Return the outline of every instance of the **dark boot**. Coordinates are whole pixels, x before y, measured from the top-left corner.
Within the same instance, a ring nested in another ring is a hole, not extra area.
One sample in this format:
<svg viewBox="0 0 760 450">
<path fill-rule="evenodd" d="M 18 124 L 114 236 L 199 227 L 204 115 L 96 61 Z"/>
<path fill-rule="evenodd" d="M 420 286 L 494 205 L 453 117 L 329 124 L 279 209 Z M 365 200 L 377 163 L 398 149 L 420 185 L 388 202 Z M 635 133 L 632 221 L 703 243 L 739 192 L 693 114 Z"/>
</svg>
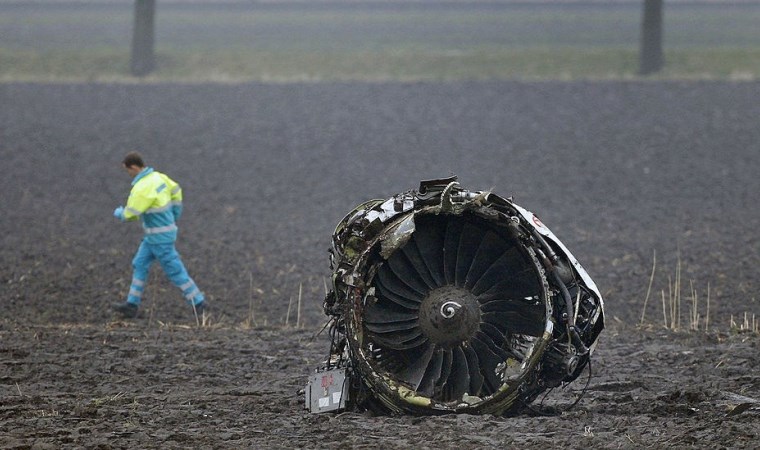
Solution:
<svg viewBox="0 0 760 450">
<path fill-rule="evenodd" d="M 198 317 L 202 317 L 203 313 L 208 311 L 206 302 L 204 301 L 203 301 L 193 306 L 195 313 Z"/>
<path fill-rule="evenodd" d="M 139 311 L 138 305 L 128 302 L 124 302 L 114 306 L 114 310 L 119 313 L 125 318 L 136 318 L 138 314 L 138 309 Z"/>
</svg>

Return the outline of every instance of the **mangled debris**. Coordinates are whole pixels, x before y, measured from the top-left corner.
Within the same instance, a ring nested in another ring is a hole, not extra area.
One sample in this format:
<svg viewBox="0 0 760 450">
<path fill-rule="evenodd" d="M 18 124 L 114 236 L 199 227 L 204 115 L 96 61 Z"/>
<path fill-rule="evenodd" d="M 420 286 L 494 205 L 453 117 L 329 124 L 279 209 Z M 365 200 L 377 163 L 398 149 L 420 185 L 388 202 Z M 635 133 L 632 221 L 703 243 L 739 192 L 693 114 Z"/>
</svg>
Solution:
<svg viewBox="0 0 760 450">
<path fill-rule="evenodd" d="M 423 181 L 418 189 L 402 193 L 385 200 L 371 200 L 356 207 L 336 226 L 331 252 L 332 288 L 323 307 L 330 319 L 331 345 L 329 359 L 310 379 L 306 391 L 306 406 L 314 412 L 337 410 L 349 407 L 410 414 L 469 413 L 517 414 L 545 390 L 575 380 L 588 364 L 603 326 L 603 300 L 592 279 L 555 235 L 532 213 L 506 199 L 488 192 L 466 190 L 453 178 Z"/>
</svg>

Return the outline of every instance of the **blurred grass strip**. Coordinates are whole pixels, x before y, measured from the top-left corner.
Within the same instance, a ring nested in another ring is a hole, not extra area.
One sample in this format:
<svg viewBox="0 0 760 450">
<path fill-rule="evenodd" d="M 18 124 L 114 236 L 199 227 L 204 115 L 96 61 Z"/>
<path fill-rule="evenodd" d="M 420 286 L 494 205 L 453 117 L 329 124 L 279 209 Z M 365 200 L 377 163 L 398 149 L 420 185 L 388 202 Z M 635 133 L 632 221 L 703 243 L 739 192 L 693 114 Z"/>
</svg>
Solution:
<svg viewBox="0 0 760 450">
<path fill-rule="evenodd" d="M 582 79 L 637 79 L 638 50 L 625 48 L 548 48 L 484 49 L 425 51 L 416 49 L 361 51 L 251 51 L 245 48 L 217 50 L 157 50 L 157 71 L 143 81 L 226 82 L 261 81 L 270 82 L 349 80 L 354 81 L 439 81 L 507 79 L 571 80 Z M 38 51 L 30 50 L 14 50 L 0 47 L 0 81 L 139 81 L 128 74 L 129 51 L 113 48 L 78 50 L 67 49 Z M 666 69 L 651 79 L 729 79 L 752 80 L 760 78 L 760 48 L 681 48 L 666 51 Z"/>
<path fill-rule="evenodd" d="M 54 51 L 12 50 L 0 47 L 0 80 L 5 81 L 93 81 L 124 77 L 129 76 L 129 53 L 113 49 L 63 50 Z"/>
</svg>

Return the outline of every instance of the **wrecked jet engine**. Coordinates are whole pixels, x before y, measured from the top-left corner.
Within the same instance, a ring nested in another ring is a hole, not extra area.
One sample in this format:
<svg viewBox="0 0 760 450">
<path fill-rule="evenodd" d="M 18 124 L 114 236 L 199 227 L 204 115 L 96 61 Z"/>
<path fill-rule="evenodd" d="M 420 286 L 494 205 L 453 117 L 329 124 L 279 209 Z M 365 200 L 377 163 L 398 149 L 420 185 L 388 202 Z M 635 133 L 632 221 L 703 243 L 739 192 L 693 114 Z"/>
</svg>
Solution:
<svg viewBox="0 0 760 450">
<path fill-rule="evenodd" d="M 359 406 L 381 412 L 423 414 L 462 413 L 518 414 L 543 391 L 575 380 L 588 365 L 603 325 L 603 300 L 592 279 L 555 235 L 532 213 L 506 199 L 488 192 L 464 190 L 454 178 L 422 181 L 418 191 L 404 192 L 386 200 L 371 200 L 356 207 L 336 227 L 331 251 L 332 289 L 325 298 L 324 311 L 330 318 L 331 346 L 329 359 L 310 379 L 306 391 L 306 407 L 314 413 Z"/>
</svg>

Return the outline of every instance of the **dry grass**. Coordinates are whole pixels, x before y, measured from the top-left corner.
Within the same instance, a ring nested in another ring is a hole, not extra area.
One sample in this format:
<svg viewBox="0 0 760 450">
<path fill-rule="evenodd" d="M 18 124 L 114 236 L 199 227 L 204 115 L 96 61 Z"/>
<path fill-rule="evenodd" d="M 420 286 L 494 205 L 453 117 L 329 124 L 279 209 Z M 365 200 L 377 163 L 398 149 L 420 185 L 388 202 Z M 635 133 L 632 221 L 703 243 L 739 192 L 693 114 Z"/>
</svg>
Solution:
<svg viewBox="0 0 760 450">
<path fill-rule="evenodd" d="M 303 282 L 299 282 L 297 296 L 290 296 L 285 314 L 280 323 L 272 322 L 273 326 L 277 327 L 303 329 L 306 328 L 306 323 L 303 298 Z M 259 289 L 254 289 L 253 274 L 251 273 L 249 281 L 249 289 L 248 310 L 247 315 L 243 321 L 238 325 L 238 328 L 248 330 L 260 327 L 268 327 L 270 322 L 269 318 L 262 314 L 257 310 L 257 306 L 260 306 L 263 292 Z M 295 317 L 295 324 L 290 323 L 294 315 Z M 255 299 L 258 293 L 258 300 Z"/>
<path fill-rule="evenodd" d="M 706 294 L 703 301 L 701 295 L 695 286 L 695 281 L 691 279 L 688 282 L 688 292 L 684 295 L 685 284 L 683 278 L 683 269 L 680 250 L 677 255 L 674 273 L 667 274 L 667 289 L 660 289 L 662 324 L 664 328 L 673 331 L 687 330 L 692 331 L 708 331 L 710 324 L 710 310 L 711 306 L 710 283 L 708 282 L 706 288 Z M 656 252 L 653 252 L 653 262 L 646 295 L 644 301 L 639 326 L 644 326 L 646 321 L 646 312 L 654 281 L 657 268 Z M 688 308 L 688 312 L 684 313 L 684 304 Z"/>
<path fill-rule="evenodd" d="M 297 300 L 296 315 L 296 321 L 295 328 L 302 328 L 303 324 L 301 319 L 302 305 L 302 301 L 303 283 L 299 283 L 299 287 Z M 290 318 L 292 307 L 293 299 L 292 295 L 289 299 L 289 302 L 286 315 L 284 323 L 285 328 L 290 326 Z"/>
<path fill-rule="evenodd" d="M 760 320 L 756 320 L 756 316 L 753 312 L 751 315 L 749 313 L 745 312 L 743 316 L 743 321 L 736 323 L 733 314 L 730 319 L 730 329 L 735 332 L 745 333 L 748 332 L 756 334 L 760 334 Z"/>
<path fill-rule="evenodd" d="M 691 279 L 686 283 L 683 278 L 683 266 L 679 250 L 674 271 L 667 274 L 667 289 L 663 288 L 660 292 L 662 319 L 661 326 L 669 331 L 709 332 L 711 324 L 710 318 L 711 310 L 714 308 L 710 282 L 706 283 L 704 294 L 695 287 L 695 280 Z M 745 312 L 738 322 L 732 314 L 730 318 L 729 327 L 730 332 L 760 334 L 760 322 L 757 318 L 755 313 Z M 646 316 L 647 308 L 652 292 L 657 270 L 657 254 L 653 251 L 652 266 L 647 291 L 643 304 L 639 327 L 648 326 Z"/>
</svg>

